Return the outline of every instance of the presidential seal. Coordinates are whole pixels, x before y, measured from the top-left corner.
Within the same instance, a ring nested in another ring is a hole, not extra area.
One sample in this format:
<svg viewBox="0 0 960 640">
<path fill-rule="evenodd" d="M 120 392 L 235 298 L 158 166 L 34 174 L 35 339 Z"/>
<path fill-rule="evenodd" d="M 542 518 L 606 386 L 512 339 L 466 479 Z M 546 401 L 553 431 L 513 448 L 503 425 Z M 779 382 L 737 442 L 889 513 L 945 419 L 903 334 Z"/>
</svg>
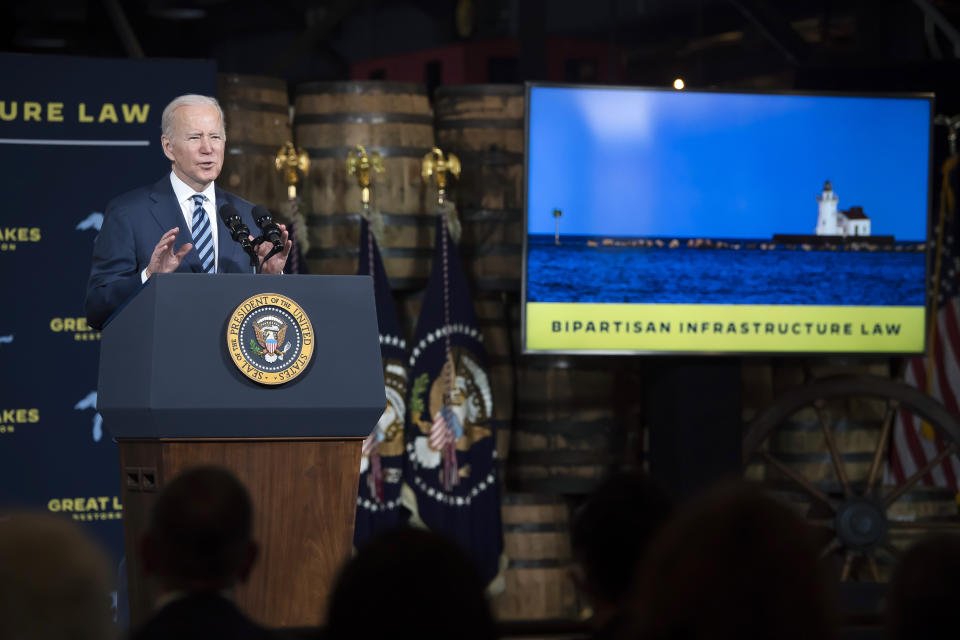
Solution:
<svg viewBox="0 0 960 640">
<path fill-rule="evenodd" d="M 294 301 L 280 294 L 264 293 L 248 298 L 234 310 L 227 325 L 226 342 L 231 359 L 241 372 L 253 381 L 269 385 L 276 385 L 288 382 L 304 372 L 311 359 L 314 347 L 314 335 L 312 325 L 305 311 Z"/>
</svg>

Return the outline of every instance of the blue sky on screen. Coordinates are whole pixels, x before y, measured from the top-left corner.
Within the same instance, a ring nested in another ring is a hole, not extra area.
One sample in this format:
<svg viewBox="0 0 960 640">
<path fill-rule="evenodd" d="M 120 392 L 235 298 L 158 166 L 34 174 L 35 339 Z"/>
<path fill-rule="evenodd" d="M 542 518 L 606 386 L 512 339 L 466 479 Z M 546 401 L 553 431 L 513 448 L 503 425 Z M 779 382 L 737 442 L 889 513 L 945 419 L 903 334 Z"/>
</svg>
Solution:
<svg viewBox="0 0 960 640">
<path fill-rule="evenodd" d="M 776 233 L 812 234 L 817 220 L 817 200 L 826 179 L 832 182 L 841 210 L 860 205 L 871 219 L 872 233 L 909 241 L 925 239 L 929 157 L 929 103 L 925 99 L 726 94 L 639 90 L 535 87 L 531 89 L 528 200 L 528 225 L 530 233 L 554 233 L 553 208 L 562 209 L 561 233 L 584 235 L 658 236 L 764 239 Z"/>
</svg>

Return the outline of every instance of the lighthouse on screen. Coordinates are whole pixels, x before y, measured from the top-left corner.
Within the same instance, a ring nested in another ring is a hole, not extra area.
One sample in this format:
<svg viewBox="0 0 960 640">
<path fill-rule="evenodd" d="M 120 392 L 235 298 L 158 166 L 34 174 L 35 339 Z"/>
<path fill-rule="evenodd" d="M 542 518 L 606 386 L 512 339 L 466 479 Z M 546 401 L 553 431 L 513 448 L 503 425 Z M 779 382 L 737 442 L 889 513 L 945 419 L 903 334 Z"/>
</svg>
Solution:
<svg viewBox="0 0 960 640">
<path fill-rule="evenodd" d="M 837 224 L 838 198 L 837 194 L 833 190 L 830 181 L 826 181 L 821 195 L 817 196 L 818 206 L 818 217 L 816 229 L 816 235 L 838 235 Z"/>
<path fill-rule="evenodd" d="M 818 219 L 815 233 L 819 236 L 871 236 L 870 218 L 864 214 L 862 207 L 856 206 L 846 211 L 838 211 L 838 197 L 829 180 L 824 185 L 822 193 L 817 197 L 818 205 Z"/>
</svg>

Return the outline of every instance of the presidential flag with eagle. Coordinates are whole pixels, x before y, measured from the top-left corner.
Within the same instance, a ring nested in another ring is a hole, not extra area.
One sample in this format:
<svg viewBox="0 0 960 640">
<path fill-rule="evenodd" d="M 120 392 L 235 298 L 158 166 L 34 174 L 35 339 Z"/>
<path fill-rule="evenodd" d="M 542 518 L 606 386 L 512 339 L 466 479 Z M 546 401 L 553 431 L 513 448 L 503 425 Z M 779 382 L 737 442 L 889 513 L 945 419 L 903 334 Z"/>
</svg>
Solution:
<svg viewBox="0 0 960 640">
<path fill-rule="evenodd" d="M 466 278 L 448 228 L 445 215 L 437 215 L 434 259 L 409 358 L 410 384 L 405 441 L 404 504 L 427 528 L 455 539 L 473 557 L 486 582 L 492 581 L 498 574 L 503 546 L 494 426 L 492 422 L 493 402 L 486 357 Z"/>
</svg>

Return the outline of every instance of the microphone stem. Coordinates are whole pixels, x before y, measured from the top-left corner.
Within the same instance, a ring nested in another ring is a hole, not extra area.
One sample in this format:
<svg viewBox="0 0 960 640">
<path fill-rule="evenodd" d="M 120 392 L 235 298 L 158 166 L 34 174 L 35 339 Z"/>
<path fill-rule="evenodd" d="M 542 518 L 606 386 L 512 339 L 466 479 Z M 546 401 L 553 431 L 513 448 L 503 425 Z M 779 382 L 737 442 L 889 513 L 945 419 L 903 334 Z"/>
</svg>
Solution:
<svg viewBox="0 0 960 640">
<path fill-rule="evenodd" d="M 260 263 L 257 268 L 257 273 L 261 273 L 263 264 L 275 255 L 281 251 L 281 246 L 274 245 L 273 249 L 266 255 Z"/>
</svg>

